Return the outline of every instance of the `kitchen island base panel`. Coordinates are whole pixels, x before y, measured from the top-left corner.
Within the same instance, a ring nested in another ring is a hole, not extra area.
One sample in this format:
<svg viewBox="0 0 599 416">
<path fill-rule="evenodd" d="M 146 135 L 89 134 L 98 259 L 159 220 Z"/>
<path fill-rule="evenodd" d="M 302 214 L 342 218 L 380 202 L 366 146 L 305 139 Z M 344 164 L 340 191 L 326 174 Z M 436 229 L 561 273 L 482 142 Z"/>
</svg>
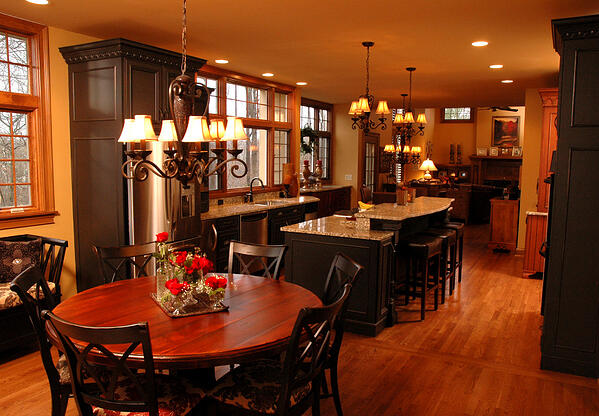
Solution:
<svg viewBox="0 0 599 416">
<path fill-rule="evenodd" d="M 346 318 L 346 329 L 352 332 L 370 336 L 375 336 L 382 331 L 389 319 L 389 309 L 387 304 L 389 297 L 389 277 L 391 272 L 393 251 L 391 236 L 384 240 L 362 240 L 310 234 L 286 232 L 286 243 L 289 248 L 286 258 L 286 281 L 298 284 L 310 290 L 318 296 L 322 297 L 326 278 L 332 261 L 335 255 L 340 252 L 348 256 L 363 266 L 365 270 L 357 279 L 350 298 Z"/>
</svg>

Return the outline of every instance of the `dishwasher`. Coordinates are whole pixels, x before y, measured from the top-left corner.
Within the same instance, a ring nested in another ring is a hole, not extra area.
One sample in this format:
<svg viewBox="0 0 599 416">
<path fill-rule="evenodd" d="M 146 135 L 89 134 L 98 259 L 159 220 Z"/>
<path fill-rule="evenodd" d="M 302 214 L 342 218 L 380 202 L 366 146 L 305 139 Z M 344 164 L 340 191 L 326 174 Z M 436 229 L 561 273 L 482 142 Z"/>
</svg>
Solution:
<svg viewBox="0 0 599 416">
<path fill-rule="evenodd" d="M 261 212 L 253 213 L 240 216 L 240 241 L 245 243 L 268 244 L 268 211 L 263 211 Z M 263 257 L 262 261 L 249 261 L 248 267 L 250 274 L 262 275 L 265 265 L 268 264 Z M 239 264 L 235 264 L 234 270 L 239 270 Z M 245 256 L 241 255 L 244 259 L 244 263 L 248 261 Z"/>
<path fill-rule="evenodd" d="M 268 244 L 268 215 L 267 211 L 262 211 L 254 213 L 242 215 L 240 217 L 240 241 L 243 242 L 249 243 Z"/>
</svg>

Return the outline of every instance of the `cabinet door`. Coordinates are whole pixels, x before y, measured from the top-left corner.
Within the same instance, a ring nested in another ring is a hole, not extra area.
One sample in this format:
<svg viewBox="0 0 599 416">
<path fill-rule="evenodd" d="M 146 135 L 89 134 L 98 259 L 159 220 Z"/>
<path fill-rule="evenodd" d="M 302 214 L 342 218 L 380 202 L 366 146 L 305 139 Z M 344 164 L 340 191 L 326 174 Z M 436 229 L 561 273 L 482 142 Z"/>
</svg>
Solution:
<svg viewBox="0 0 599 416">
<path fill-rule="evenodd" d="M 125 116 L 132 117 L 137 114 L 145 114 L 151 116 L 157 135 L 158 134 L 162 118 L 161 109 L 163 93 L 162 72 L 162 66 L 160 65 L 146 63 L 129 60 L 127 63 L 125 101 Z"/>
</svg>

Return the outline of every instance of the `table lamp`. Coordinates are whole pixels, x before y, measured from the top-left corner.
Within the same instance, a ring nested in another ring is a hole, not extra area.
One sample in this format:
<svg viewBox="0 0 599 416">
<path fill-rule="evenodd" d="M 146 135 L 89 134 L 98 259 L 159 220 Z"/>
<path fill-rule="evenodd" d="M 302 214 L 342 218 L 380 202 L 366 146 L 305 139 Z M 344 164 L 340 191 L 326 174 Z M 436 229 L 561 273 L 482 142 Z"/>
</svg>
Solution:
<svg viewBox="0 0 599 416">
<path fill-rule="evenodd" d="M 428 181 L 432 179 L 432 177 L 430 173 L 430 171 L 437 171 L 436 167 L 431 159 L 427 158 L 422 164 L 419 169 L 419 170 L 426 171 L 424 175 L 424 179 Z"/>
</svg>

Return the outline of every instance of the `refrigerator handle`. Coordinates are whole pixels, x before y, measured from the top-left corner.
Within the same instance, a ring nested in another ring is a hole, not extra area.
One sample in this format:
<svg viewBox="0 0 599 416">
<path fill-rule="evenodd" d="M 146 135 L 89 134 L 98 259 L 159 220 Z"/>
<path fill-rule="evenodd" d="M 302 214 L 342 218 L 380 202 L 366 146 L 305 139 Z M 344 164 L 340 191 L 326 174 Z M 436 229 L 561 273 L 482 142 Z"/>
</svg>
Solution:
<svg viewBox="0 0 599 416">
<path fill-rule="evenodd" d="M 213 233 L 214 237 L 214 240 L 212 246 L 211 251 L 214 252 L 216 251 L 218 238 L 218 233 L 214 223 L 212 224 L 211 225 L 211 229 Z"/>
</svg>

